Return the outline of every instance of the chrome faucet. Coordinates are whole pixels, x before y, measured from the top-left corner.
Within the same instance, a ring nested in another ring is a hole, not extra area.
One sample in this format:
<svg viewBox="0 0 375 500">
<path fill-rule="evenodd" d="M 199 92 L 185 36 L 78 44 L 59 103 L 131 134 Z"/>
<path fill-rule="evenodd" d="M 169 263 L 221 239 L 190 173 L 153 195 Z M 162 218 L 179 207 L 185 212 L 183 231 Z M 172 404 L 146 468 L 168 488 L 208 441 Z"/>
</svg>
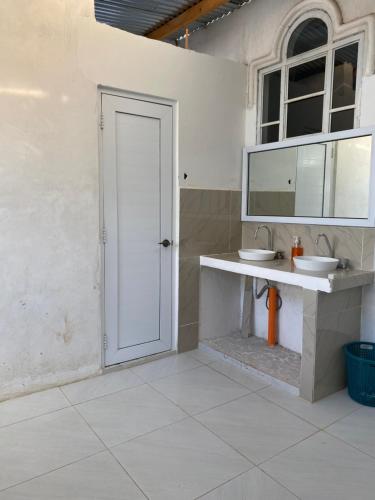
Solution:
<svg viewBox="0 0 375 500">
<path fill-rule="evenodd" d="M 326 234 L 324 233 L 319 233 L 315 241 L 316 246 L 318 247 L 320 238 L 322 238 L 325 240 L 327 247 L 329 251 L 329 255 L 332 259 L 334 256 L 334 250 L 332 245 L 331 245 L 329 240 Z"/>
<path fill-rule="evenodd" d="M 273 239 L 272 230 L 266 225 L 259 225 L 256 230 L 254 236 L 256 241 L 257 239 L 258 233 L 260 229 L 264 229 L 267 231 L 268 235 L 268 250 L 273 250 Z"/>
</svg>

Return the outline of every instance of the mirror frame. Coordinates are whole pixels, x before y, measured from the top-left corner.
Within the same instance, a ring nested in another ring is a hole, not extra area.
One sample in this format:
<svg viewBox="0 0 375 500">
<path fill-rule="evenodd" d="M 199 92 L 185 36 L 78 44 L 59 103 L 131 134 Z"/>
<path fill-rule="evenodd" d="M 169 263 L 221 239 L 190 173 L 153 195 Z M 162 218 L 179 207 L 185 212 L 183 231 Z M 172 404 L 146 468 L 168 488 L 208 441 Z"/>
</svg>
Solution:
<svg viewBox="0 0 375 500">
<path fill-rule="evenodd" d="M 369 227 L 375 227 L 375 127 L 367 127 L 325 134 L 316 134 L 289 139 L 278 142 L 246 147 L 243 150 L 242 184 L 242 197 L 241 220 L 245 222 L 266 222 L 296 224 L 323 225 Z M 248 194 L 248 177 L 249 173 L 248 164 L 248 154 L 250 153 L 280 149 L 305 145 L 314 144 L 371 135 L 372 135 L 371 165 L 370 170 L 368 218 L 364 219 L 346 218 L 310 217 L 292 216 L 287 217 L 283 216 L 253 216 L 247 214 Z"/>
</svg>

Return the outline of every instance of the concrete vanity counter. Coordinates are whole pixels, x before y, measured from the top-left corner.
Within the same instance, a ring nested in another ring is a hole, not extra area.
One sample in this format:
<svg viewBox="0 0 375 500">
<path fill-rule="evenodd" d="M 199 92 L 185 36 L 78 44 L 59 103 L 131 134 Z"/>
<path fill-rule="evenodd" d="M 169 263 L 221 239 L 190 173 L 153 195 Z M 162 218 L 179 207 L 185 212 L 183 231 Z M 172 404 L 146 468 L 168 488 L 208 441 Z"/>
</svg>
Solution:
<svg viewBox="0 0 375 500">
<path fill-rule="evenodd" d="M 237 253 L 224 254 L 205 256 L 200 256 L 200 265 L 247 276 L 255 277 L 269 280 L 275 282 L 299 286 L 307 290 L 320 291 L 330 293 L 373 283 L 374 277 L 374 272 L 370 271 L 352 270 L 337 270 L 333 272 L 325 273 L 314 273 L 295 269 L 291 261 L 287 260 L 259 261 L 248 261 L 240 259 Z"/>
<path fill-rule="evenodd" d="M 267 279 L 271 282 L 297 286 L 301 289 L 303 306 L 296 313 L 295 320 L 301 323 L 302 348 L 299 395 L 310 402 L 320 399 L 345 387 L 346 383 L 345 365 L 342 346 L 349 342 L 359 340 L 360 335 L 362 304 L 362 287 L 374 283 L 374 272 L 357 270 L 338 270 L 327 273 L 315 273 L 296 270 L 289 260 L 279 260 L 258 262 L 241 260 L 236 253 L 200 257 L 201 274 L 200 284 L 199 336 L 201 340 L 230 335 L 240 331 L 244 337 L 254 335 L 252 317 L 254 304 L 253 299 L 253 278 Z"/>
</svg>

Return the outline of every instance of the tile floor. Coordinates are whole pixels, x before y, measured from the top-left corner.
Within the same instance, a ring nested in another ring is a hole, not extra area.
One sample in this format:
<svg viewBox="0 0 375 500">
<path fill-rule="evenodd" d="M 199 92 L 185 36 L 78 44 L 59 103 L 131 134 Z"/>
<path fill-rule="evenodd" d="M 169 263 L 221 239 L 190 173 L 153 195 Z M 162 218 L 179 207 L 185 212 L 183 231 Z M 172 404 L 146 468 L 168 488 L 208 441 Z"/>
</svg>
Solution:
<svg viewBox="0 0 375 500">
<path fill-rule="evenodd" d="M 147 498 L 165 500 L 201 499 L 208 500 L 290 500 L 298 498 L 312 500 L 374 500 L 375 492 L 375 409 L 358 406 L 343 391 L 312 405 L 247 373 L 247 372 L 202 350 L 171 356 L 143 365 L 110 373 L 70 385 L 0 403 L 0 500 L 134 500 Z"/>
</svg>

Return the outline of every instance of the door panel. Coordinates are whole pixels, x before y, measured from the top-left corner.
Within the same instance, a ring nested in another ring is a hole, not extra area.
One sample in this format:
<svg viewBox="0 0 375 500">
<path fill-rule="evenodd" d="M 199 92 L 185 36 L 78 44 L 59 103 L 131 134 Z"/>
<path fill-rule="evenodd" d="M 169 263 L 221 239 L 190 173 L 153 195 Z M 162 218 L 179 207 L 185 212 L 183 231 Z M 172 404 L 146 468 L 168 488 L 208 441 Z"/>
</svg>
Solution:
<svg viewBox="0 0 375 500">
<path fill-rule="evenodd" d="M 172 249 L 158 244 L 164 239 L 172 239 L 172 108 L 168 106 L 110 95 L 102 94 L 102 109 L 104 117 L 103 142 L 103 180 L 104 222 L 107 234 L 105 250 L 105 325 L 107 340 L 105 359 L 106 365 L 117 363 L 167 350 L 171 348 L 171 295 Z"/>
</svg>

